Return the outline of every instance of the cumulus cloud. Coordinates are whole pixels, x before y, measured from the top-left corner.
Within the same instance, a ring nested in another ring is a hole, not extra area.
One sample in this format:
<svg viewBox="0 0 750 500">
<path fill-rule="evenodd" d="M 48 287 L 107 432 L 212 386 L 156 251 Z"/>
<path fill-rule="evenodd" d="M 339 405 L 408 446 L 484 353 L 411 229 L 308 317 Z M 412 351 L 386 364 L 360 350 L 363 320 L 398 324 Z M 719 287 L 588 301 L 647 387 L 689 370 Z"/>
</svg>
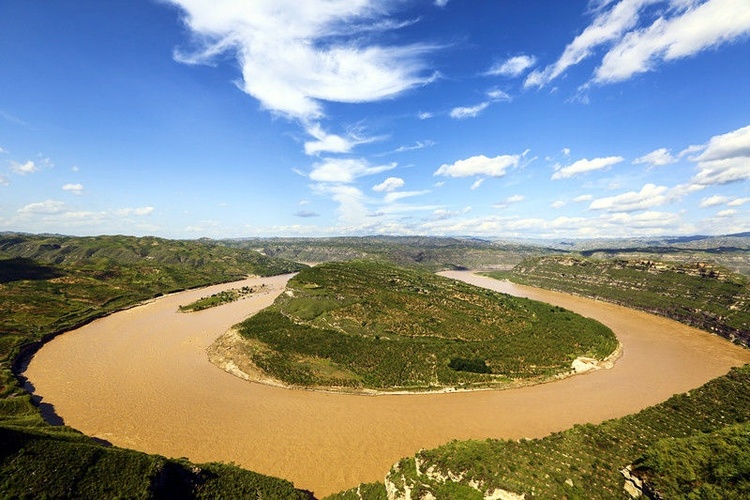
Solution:
<svg viewBox="0 0 750 500">
<path fill-rule="evenodd" d="M 48 200 L 28 204 L 18 210 L 18 213 L 24 215 L 45 215 L 58 214 L 62 212 L 66 209 L 65 203 L 56 200 L 48 199 Z"/>
<path fill-rule="evenodd" d="M 391 170 L 396 167 L 395 163 L 384 165 L 371 166 L 366 160 L 362 159 L 326 159 L 322 162 L 314 164 L 312 170 L 309 175 L 310 179 L 318 182 L 339 183 L 349 184 L 353 182 L 358 178 Z"/>
<path fill-rule="evenodd" d="M 10 167 L 13 172 L 20 175 L 24 175 L 34 173 L 39 170 L 38 164 L 37 166 L 34 161 L 29 160 L 23 163 L 12 161 L 10 163 Z"/>
<path fill-rule="evenodd" d="M 750 179 L 750 125 L 731 132 L 712 137 L 701 154 L 690 159 L 698 163 L 698 172 L 693 179 L 693 183 L 702 186 L 731 183 Z"/>
<path fill-rule="evenodd" d="M 522 156 L 518 155 L 502 155 L 491 158 L 483 155 L 479 155 L 462 160 L 457 161 L 452 164 L 443 164 L 435 171 L 434 175 L 444 176 L 457 178 L 462 177 L 476 176 L 501 177 L 505 175 L 508 168 L 517 167 Z"/>
<path fill-rule="evenodd" d="M 375 35 L 405 25 L 389 18 L 388 6 L 374 0 L 255 0 L 250 8 L 245 3 L 232 0 L 167 0 L 184 11 L 184 22 L 194 35 L 194 50 L 180 50 L 175 53 L 176 60 L 187 63 L 208 63 L 227 53 L 236 57 L 242 72 L 241 89 L 261 102 L 262 107 L 275 113 L 307 122 L 321 118 L 324 114 L 321 103 L 325 101 L 349 103 L 375 101 L 395 96 L 409 89 L 429 82 L 435 77 L 427 72 L 423 56 L 435 48 L 424 45 L 377 45 Z"/>
<path fill-rule="evenodd" d="M 574 198 L 573 201 L 577 203 L 583 202 L 590 201 L 594 198 L 593 197 L 592 195 L 587 194 L 585 195 L 581 195 Z"/>
<path fill-rule="evenodd" d="M 509 77 L 518 77 L 528 69 L 536 64 L 536 57 L 525 55 L 519 55 L 508 59 L 492 66 L 487 72 L 488 75 L 493 75 Z"/>
<path fill-rule="evenodd" d="M 389 177 L 381 183 L 373 187 L 373 191 L 380 192 L 391 192 L 404 186 L 406 182 L 402 179 L 397 177 Z"/>
<path fill-rule="evenodd" d="M 602 170 L 622 162 L 624 158 L 620 156 L 611 156 L 609 157 L 605 157 L 590 159 L 581 159 L 566 167 L 556 166 L 556 170 L 552 175 L 551 179 L 555 180 L 571 178 L 581 174 L 599 170 Z"/>
<path fill-rule="evenodd" d="M 649 183 L 643 186 L 639 192 L 633 191 L 614 196 L 597 199 L 592 201 L 589 208 L 593 210 L 604 210 L 608 212 L 630 212 L 642 210 L 666 204 L 669 200 L 667 194 L 668 188 L 664 186 L 658 186 Z"/>
<path fill-rule="evenodd" d="M 566 202 L 562 200 L 555 200 L 551 205 L 552 208 L 558 210 L 556 209 L 560 209 L 566 206 Z"/>
<path fill-rule="evenodd" d="M 69 183 L 62 186 L 62 190 L 70 192 L 73 194 L 78 195 L 82 194 L 83 190 L 83 185 L 81 184 L 73 184 Z"/>
<path fill-rule="evenodd" d="M 660 148 L 633 160 L 633 164 L 646 164 L 650 166 L 662 166 L 674 163 L 678 160 L 672 155 L 670 151 L 665 148 Z"/>
<path fill-rule="evenodd" d="M 601 2 L 593 11 L 594 17 L 590 25 L 567 45 L 559 59 L 542 70 L 536 70 L 529 74 L 525 82 L 526 87 L 543 87 L 564 73 L 567 69 L 596 54 L 602 46 L 606 51 L 591 81 L 598 83 L 610 83 L 626 80 L 637 74 L 653 70 L 661 63 L 688 57 L 703 51 L 738 39 L 750 34 L 750 12 L 746 0 L 706 0 L 702 2 L 691 0 L 620 0 Z"/>
<path fill-rule="evenodd" d="M 741 206 L 747 203 L 750 203 L 750 197 L 745 197 L 747 198 L 739 198 L 732 200 L 727 203 L 728 206 L 734 207 Z"/>
</svg>

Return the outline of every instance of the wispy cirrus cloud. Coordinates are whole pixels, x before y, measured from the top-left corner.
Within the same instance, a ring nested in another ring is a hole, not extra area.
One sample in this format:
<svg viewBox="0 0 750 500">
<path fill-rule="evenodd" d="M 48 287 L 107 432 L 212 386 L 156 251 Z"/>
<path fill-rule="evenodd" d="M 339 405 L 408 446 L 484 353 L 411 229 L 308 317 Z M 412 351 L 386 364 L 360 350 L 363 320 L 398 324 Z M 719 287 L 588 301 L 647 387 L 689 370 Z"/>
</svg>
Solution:
<svg viewBox="0 0 750 500">
<path fill-rule="evenodd" d="M 194 35 L 192 49 L 179 50 L 174 54 L 177 60 L 187 63 L 209 63 L 219 56 L 228 53 L 236 57 L 242 72 L 241 89 L 261 102 L 262 107 L 274 113 L 306 122 L 317 120 L 324 116 L 323 103 L 327 101 L 344 103 L 371 102 L 395 96 L 409 89 L 429 82 L 435 77 L 427 68 L 423 56 L 435 48 L 422 44 L 396 45 L 378 44 L 375 40 L 379 32 L 390 31 L 403 25 L 392 20 L 388 11 L 389 4 L 372 0 L 305 0 L 255 0 L 250 7 L 244 3 L 230 0 L 167 0 L 183 10 L 185 23 Z"/>
<path fill-rule="evenodd" d="M 487 71 L 486 75 L 496 76 L 517 77 L 524 73 L 528 69 L 532 67 L 536 64 L 536 57 L 525 55 L 519 55 L 507 59 L 501 62 L 495 64 Z"/>
<path fill-rule="evenodd" d="M 397 165 L 394 163 L 383 165 L 370 165 L 365 159 L 345 158 L 328 158 L 323 161 L 315 164 L 308 176 L 311 180 L 320 182 L 331 183 L 350 184 L 360 177 L 372 175 L 394 169 Z"/>
<path fill-rule="evenodd" d="M 531 72 L 524 83 L 526 87 L 543 87 L 559 77 L 570 68 L 589 58 L 605 52 L 591 79 L 592 83 L 605 84 L 627 80 L 635 75 L 657 69 L 660 64 L 692 56 L 703 51 L 750 35 L 750 10 L 745 0 L 620 0 L 599 2 L 592 11 L 594 15 L 592 23 L 569 43 L 558 60 L 542 69 Z"/>
</svg>

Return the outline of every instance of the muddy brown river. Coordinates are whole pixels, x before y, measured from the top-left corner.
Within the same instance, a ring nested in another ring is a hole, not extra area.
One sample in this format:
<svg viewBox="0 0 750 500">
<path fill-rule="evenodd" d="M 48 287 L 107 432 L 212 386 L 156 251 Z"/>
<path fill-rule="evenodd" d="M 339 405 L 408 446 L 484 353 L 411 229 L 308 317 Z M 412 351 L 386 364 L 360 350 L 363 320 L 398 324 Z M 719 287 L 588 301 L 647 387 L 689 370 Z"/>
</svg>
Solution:
<svg viewBox="0 0 750 500">
<path fill-rule="evenodd" d="M 260 278 L 167 296 L 99 320 L 52 340 L 35 355 L 25 374 L 43 403 L 50 404 L 66 424 L 119 446 L 172 457 L 187 457 L 195 462 L 230 461 L 252 470 L 292 480 L 297 487 L 311 490 L 319 497 L 367 482 L 381 480 L 394 462 L 423 448 L 433 448 L 454 439 L 541 437 L 579 423 L 596 422 L 629 414 L 696 387 L 727 372 L 730 367 L 750 362 L 750 353 L 723 339 L 671 321 L 602 302 L 510 284 L 463 272 L 449 272 L 447 276 L 508 293 L 559 305 L 600 321 L 615 330 L 624 350 L 613 368 L 531 387 L 507 390 L 413 395 L 363 396 L 284 389 L 246 382 L 208 363 L 206 350 L 213 340 L 242 319 L 272 303 L 290 277 Z M 267 292 L 234 303 L 195 313 L 179 313 L 176 308 L 218 290 L 261 283 L 269 285 Z"/>
</svg>

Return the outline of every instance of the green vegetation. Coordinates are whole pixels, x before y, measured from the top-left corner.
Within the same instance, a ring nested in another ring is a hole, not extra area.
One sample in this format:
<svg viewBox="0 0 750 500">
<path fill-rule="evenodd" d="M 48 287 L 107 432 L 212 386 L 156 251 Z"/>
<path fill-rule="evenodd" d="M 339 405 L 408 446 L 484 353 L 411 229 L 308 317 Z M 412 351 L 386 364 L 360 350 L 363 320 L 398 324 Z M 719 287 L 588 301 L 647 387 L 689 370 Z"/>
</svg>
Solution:
<svg viewBox="0 0 750 500">
<path fill-rule="evenodd" d="M 253 363 L 270 375 L 289 384 L 308 386 L 335 386 L 376 389 L 419 389 L 504 383 L 512 379 L 537 380 L 570 371 L 572 361 L 580 355 L 603 359 L 615 350 L 617 343 L 613 333 L 601 324 L 560 308 L 483 289 L 431 274 L 368 261 L 354 261 L 347 263 L 330 263 L 303 270 L 289 282 L 287 292 L 278 298 L 274 305 L 242 323 L 239 332 L 250 341 L 247 353 Z"/>
<path fill-rule="evenodd" d="M 290 482 L 243 470 L 237 467 L 217 463 L 196 465 L 184 460 L 169 460 L 159 456 L 99 445 L 82 435 L 57 431 L 23 430 L 0 426 L 0 495 L 5 498 L 76 498 L 80 499 L 123 498 L 234 498 L 307 499 L 312 497 L 309 493 L 295 489 Z"/>
<path fill-rule="evenodd" d="M 153 238 L 109 237 L 81 238 L 0 234 L 0 496 L 4 498 L 91 498 L 114 497 L 143 498 L 153 497 L 208 498 L 224 497 L 307 498 L 307 493 L 297 491 L 286 481 L 259 475 L 233 466 L 213 464 L 199 466 L 127 450 L 106 447 L 67 427 L 48 425 L 15 375 L 22 367 L 24 353 L 29 353 L 54 335 L 149 298 L 178 290 L 240 279 L 249 274 L 269 275 L 300 270 L 303 266 L 266 257 L 249 250 L 233 249 L 207 242 L 182 242 Z"/>
<path fill-rule="evenodd" d="M 645 488 L 652 497 L 657 495 L 661 498 L 692 498 L 743 499 L 750 498 L 750 424 L 745 423 L 731 426 L 709 434 L 700 434 L 686 438 L 670 438 L 659 441 L 646 452 L 633 466 L 633 474 L 644 482 Z"/>
<path fill-rule="evenodd" d="M 604 499 L 625 498 L 623 469 L 634 462 L 634 474 L 644 476 L 657 492 L 665 491 L 663 498 L 746 498 L 742 493 L 748 491 L 750 412 L 750 366 L 745 366 L 688 393 L 674 396 L 665 402 L 632 415 L 595 425 L 578 425 L 542 439 L 513 441 L 509 440 L 456 441 L 432 450 L 421 451 L 415 457 L 404 459 L 393 468 L 387 478 L 392 487 L 403 490 L 405 484 L 412 489 L 412 498 L 420 498 L 428 492 L 439 498 L 462 498 L 444 495 L 446 490 L 462 491 L 463 498 L 500 489 L 535 498 Z M 368 486 L 369 495 L 361 498 L 376 499 L 385 491 L 385 486 Z M 351 490 L 328 498 L 335 499 L 350 498 Z M 700 492 L 702 496 L 687 496 L 692 492 Z"/>
<path fill-rule="evenodd" d="M 240 288 L 235 288 L 219 292 L 206 297 L 203 297 L 189 304 L 178 307 L 181 312 L 195 312 L 237 301 L 251 294 L 260 291 L 263 287 L 263 285 L 259 287 L 254 287 L 244 286 Z"/>
<path fill-rule="evenodd" d="M 493 277 L 510 279 L 516 282 L 601 299 L 664 316 L 720 335 L 733 341 L 747 345 L 750 340 L 750 279 L 715 265 L 704 263 L 677 264 L 644 260 L 599 260 L 568 256 L 552 256 L 524 261 L 508 273 L 488 273 Z"/>
</svg>

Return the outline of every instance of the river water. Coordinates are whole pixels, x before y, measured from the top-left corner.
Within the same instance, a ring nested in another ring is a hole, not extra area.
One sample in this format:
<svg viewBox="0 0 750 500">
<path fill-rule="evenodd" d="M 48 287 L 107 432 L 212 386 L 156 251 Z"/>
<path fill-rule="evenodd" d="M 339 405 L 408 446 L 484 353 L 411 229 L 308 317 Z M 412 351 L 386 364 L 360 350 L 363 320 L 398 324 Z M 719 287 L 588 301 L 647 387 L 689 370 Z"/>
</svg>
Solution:
<svg viewBox="0 0 750 500">
<path fill-rule="evenodd" d="M 629 414 L 696 387 L 727 372 L 730 367 L 750 362 L 750 352 L 722 339 L 675 322 L 606 303 L 507 283 L 463 272 L 449 272 L 444 275 L 500 291 L 557 304 L 607 324 L 619 337 L 624 351 L 613 368 L 540 385 L 508 390 L 412 395 L 362 396 L 285 389 L 247 382 L 222 371 L 207 361 L 206 348 L 222 333 L 251 314 L 271 304 L 290 276 L 259 278 L 170 295 L 96 321 L 52 340 L 35 355 L 25 374 L 43 403 L 49 404 L 66 425 L 119 446 L 172 457 L 186 457 L 196 462 L 222 461 L 293 481 L 297 487 L 311 490 L 319 497 L 367 482 L 381 480 L 394 462 L 423 448 L 433 448 L 454 439 L 541 437 L 579 423 L 596 422 Z M 178 313 L 177 307 L 222 289 L 267 284 L 266 292 L 233 303 L 195 313 Z"/>
</svg>

